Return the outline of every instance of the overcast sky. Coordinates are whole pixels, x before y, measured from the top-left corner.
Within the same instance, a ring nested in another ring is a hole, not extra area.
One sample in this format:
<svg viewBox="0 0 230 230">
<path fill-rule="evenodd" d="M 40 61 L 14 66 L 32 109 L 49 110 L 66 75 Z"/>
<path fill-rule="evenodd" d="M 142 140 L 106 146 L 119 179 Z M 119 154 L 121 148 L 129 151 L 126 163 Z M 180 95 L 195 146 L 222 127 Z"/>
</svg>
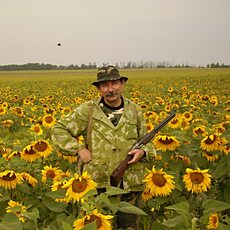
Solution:
<svg viewBox="0 0 230 230">
<path fill-rule="evenodd" d="M 97 63 L 95 64 L 108 63 L 113 64 L 123 62 L 155 61 L 156 62 L 165 61 L 177 64 L 183 64 L 205 65 L 212 62 L 230 64 L 230 0 L 0 0 L 0 65 L 11 64 L 21 64 L 34 62 L 60 65 Z M 61 42 L 61 46 L 56 45 Z"/>
</svg>

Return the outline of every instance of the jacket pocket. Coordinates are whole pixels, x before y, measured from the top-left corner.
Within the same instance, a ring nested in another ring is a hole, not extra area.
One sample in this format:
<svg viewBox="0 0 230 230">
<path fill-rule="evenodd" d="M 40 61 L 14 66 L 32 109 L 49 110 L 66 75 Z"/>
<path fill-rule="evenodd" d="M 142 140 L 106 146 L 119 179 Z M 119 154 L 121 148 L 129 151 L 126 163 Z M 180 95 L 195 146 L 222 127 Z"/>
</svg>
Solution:
<svg viewBox="0 0 230 230">
<path fill-rule="evenodd" d="M 134 119 L 130 119 L 132 120 L 127 121 L 126 126 L 126 130 L 127 140 L 137 140 L 138 136 L 137 123 L 138 122 Z"/>
<path fill-rule="evenodd" d="M 124 189 L 127 189 L 133 191 L 139 191 L 143 189 L 144 170 L 144 166 L 139 162 L 137 162 L 129 166 L 129 167 L 126 173 L 125 174 L 123 179 Z"/>
<path fill-rule="evenodd" d="M 94 181 L 99 183 L 104 182 L 108 182 L 109 175 L 108 174 L 109 159 L 101 159 L 99 160 L 92 160 L 89 164 L 85 165 L 84 170 L 85 171 L 87 171 L 90 176 L 91 174 L 91 177 Z"/>
</svg>

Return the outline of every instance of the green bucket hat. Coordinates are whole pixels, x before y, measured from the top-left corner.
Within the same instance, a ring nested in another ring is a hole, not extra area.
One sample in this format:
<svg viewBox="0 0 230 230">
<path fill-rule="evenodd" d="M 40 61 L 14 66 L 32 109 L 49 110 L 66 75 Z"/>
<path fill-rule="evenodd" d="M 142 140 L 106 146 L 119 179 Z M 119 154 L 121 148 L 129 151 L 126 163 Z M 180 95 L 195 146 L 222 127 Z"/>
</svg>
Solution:
<svg viewBox="0 0 230 230">
<path fill-rule="evenodd" d="M 126 81 L 129 79 L 127 77 L 121 76 L 120 75 L 118 69 L 116 67 L 109 65 L 110 66 L 101 67 L 98 69 L 97 74 L 97 80 L 91 84 L 97 87 L 100 82 L 101 82 L 113 80 L 124 79 L 126 83 Z"/>
</svg>

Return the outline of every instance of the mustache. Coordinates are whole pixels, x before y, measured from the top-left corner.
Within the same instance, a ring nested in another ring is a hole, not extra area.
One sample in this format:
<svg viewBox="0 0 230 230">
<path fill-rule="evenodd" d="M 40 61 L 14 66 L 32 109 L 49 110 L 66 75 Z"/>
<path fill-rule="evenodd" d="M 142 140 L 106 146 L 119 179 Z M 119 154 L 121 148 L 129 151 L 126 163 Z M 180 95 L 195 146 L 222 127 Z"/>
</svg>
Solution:
<svg viewBox="0 0 230 230">
<path fill-rule="evenodd" d="M 109 93 L 104 96 L 109 97 L 114 96 L 119 94 L 116 92 L 111 92 Z"/>
</svg>

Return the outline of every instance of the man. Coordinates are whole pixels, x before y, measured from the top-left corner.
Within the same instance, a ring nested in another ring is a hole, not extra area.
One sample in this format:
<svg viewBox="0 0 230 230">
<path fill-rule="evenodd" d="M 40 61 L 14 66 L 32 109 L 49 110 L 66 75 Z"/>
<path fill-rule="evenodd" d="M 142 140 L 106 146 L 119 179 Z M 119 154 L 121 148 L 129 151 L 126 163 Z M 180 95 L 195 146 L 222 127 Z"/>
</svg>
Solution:
<svg viewBox="0 0 230 230">
<path fill-rule="evenodd" d="M 91 84 L 96 86 L 101 95 L 101 98 L 83 103 L 67 116 L 56 123 L 52 130 L 52 138 L 53 142 L 64 155 L 75 155 L 79 156 L 79 160 L 84 163 L 84 168 L 97 184 L 98 189 L 103 189 L 110 185 L 110 176 L 114 170 L 129 153 L 134 156 L 129 162 L 129 167 L 125 172 L 120 187 L 131 192 L 138 192 L 143 190 L 144 167 L 143 162 L 148 160 L 151 153 L 153 153 L 152 145 L 148 144 L 139 149 L 134 149 L 129 151 L 136 141 L 142 137 L 147 133 L 146 125 L 141 108 L 128 99 L 122 96 L 122 93 L 128 78 L 120 75 L 118 69 L 113 66 L 106 66 L 98 69 L 97 80 Z M 75 138 L 83 134 L 85 142 L 79 146 Z"/>
</svg>

